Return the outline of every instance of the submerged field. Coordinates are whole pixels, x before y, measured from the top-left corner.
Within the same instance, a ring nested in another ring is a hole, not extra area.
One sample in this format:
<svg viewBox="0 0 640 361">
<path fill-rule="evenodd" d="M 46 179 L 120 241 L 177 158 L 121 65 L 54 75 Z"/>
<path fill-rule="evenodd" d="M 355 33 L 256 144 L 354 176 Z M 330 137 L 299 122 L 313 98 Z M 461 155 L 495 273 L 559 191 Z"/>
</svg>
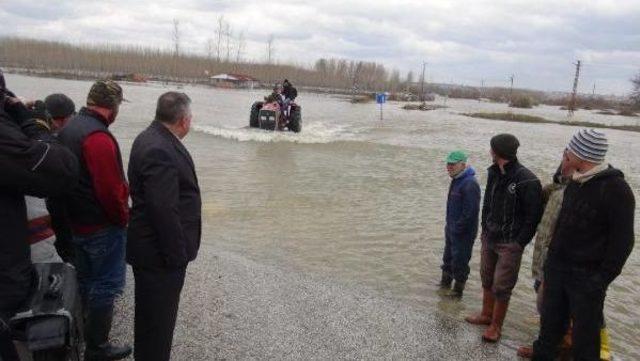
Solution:
<svg viewBox="0 0 640 361">
<path fill-rule="evenodd" d="M 300 134 L 286 134 L 247 129 L 250 104 L 266 95 L 259 91 L 236 91 L 187 86 L 180 89 L 193 99 L 194 129 L 185 142 L 195 161 L 203 193 L 204 245 L 212 253 L 220 252 L 245 258 L 254 264 L 314 278 L 320 277 L 325 284 L 370 290 L 375 297 L 416 311 L 407 317 L 418 314 L 456 320 L 480 306 L 479 261 L 479 243 L 475 246 L 468 289 L 462 301 L 456 302 L 442 297 L 437 291 L 443 240 L 445 205 L 449 181 L 443 162 L 448 151 L 466 149 L 484 187 L 489 162 L 489 138 L 499 132 L 511 132 L 521 139 L 520 160 L 546 182 L 550 181 L 568 141 L 578 127 L 567 122 L 566 112 L 547 106 L 518 110 L 521 114 L 543 118 L 552 122 L 497 121 L 464 116 L 469 113 L 505 113 L 510 110 L 506 105 L 454 99 L 436 99 L 435 103 L 448 108 L 422 112 L 402 110 L 401 103 L 389 102 L 384 106 L 384 120 L 380 120 L 376 104 L 355 104 L 328 96 L 302 93 L 297 100 L 302 107 L 303 128 Z M 635 249 L 622 274 L 609 289 L 605 313 L 612 335 L 613 351 L 626 360 L 640 359 L 640 279 L 640 254 Z M 119 118 L 112 127 L 121 144 L 126 160 L 133 139 L 153 118 L 156 99 L 162 93 L 176 87 L 151 84 L 124 84 L 124 96 L 132 102 L 123 104 Z M 536 336 L 535 301 L 530 274 L 531 245 L 525 251 L 522 268 L 505 326 L 503 345 L 512 346 L 529 342 Z M 640 143 L 636 132 L 605 128 L 610 144 L 609 161 L 624 172 L 636 195 L 640 194 Z M 54 92 L 65 92 L 81 105 L 90 86 L 90 82 L 35 78 L 7 75 L 8 86 L 18 94 L 28 98 L 42 97 Z M 615 126 L 638 126 L 636 118 L 600 115 L 592 111 L 579 110 L 571 120 Z M 442 328 L 442 343 L 467 342 L 457 336 L 458 332 L 468 335 L 468 327 Z M 207 279 L 202 275 L 201 292 L 217 297 Z M 233 344 L 234 330 L 222 328 L 226 344 Z M 275 315 L 288 309 L 284 306 L 269 310 Z M 209 269 L 203 265 L 193 267 L 194 273 Z M 412 319 L 398 318 L 393 322 L 412 323 Z M 378 343 L 386 341 L 373 337 L 365 340 Z M 234 272 L 235 267 L 222 268 L 223 272 Z M 636 229 L 640 229 L 640 217 L 636 217 Z M 269 289 L 270 284 L 260 284 L 261 289 Z M 328 304 L 338 310 L 341 304 Z M 308 325 L 302 320 L 295 327 Z"/>
</svg>

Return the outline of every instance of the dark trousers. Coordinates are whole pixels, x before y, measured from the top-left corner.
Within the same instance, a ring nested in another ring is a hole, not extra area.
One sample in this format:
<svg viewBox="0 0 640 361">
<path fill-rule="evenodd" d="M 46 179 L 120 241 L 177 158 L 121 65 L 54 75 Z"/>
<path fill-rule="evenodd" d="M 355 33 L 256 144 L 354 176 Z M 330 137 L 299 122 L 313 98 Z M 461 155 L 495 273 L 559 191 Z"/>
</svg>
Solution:
<svg viewBox="0 0 640 361">
<path fill-rule="evenodd" d="M 467 281 L 469 273 L 470 273 L 469 262 L 471 258 L 474 241 L 473 237 L 472 239 L 457 238 L 452 235 L 445 235 L 445 247 L 443 255 L 443 263 L 441 267 L 442 271 L 450 275 L 458 282 L 463 283 Z"/>
<path fill-rule="evenodd" d="M 497 300 L 504 302 L 509 302 L 513 289 L 517 283 L 523 250 L 522 246 L 516 243 L 503 243 L 489 242 L 486 238 L 482 240 L 480 270 L 482 286 L 485 289 L 490 289 Z"/>
<path fill-rule="evenodd" d="M 170 358 L 173 335 L 179 305 L 180 295 L 184 282 L 186 268 L 186 267 L 169 269 L 163 268 L 133 268 L 135 283 L 135 315 L 134 338 L 134 356 L 136 361 L 168 361 Z"/>
<path fill-rule="evenodd" d="M 569 325 L 569 320 L 573 321 L 572 342 L 572 358 L 577 361 L 600 360 L 600 330 L 603 323 L 602 317 L 606 288 L 595 274 L 577 270 L 560 270 L 547 267 L 545 272 L 540 333 L 538 339 L 534 344 L 534 355 L 533 360 L 544 361 L 554 361 L 558 346 Z"/>
</svg>

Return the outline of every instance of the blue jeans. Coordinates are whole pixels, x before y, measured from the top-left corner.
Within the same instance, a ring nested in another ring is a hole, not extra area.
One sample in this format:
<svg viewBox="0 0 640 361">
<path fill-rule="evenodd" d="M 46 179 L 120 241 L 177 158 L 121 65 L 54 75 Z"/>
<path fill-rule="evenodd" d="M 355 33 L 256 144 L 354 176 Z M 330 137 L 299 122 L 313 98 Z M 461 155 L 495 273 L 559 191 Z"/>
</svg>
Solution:
<svg viewBox="0 0 640 361">
<path fill-rule="evenodd" d="M 103 307 L 112 305 L 116 297 L 122 293 L 125 285 L 126 265 L 125 260 L 126 232 L 124 228 L 112 226 L 89 235 L 74 235 L 73 239 L 76 255 L 76 265 L 80 290 L 84 303 L 91 308 Z"/>
</svg>

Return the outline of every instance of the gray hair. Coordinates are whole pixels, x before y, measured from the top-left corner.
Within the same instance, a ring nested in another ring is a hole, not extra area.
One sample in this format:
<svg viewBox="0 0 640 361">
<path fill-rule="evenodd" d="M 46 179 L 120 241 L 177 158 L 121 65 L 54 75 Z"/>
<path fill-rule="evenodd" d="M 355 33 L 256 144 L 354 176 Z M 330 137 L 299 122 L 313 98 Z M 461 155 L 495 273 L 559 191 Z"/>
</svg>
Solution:
<svg viewBox="0 0 640 361">
<path fill-rule="evenodd" d="M 158 99 L 155 119 L 158 121 L 169 124 L 176 124 L 181 119 L 189 115 L 191 99 L 184 93 L 170 91 L 161 95 Z"/>
</svg>

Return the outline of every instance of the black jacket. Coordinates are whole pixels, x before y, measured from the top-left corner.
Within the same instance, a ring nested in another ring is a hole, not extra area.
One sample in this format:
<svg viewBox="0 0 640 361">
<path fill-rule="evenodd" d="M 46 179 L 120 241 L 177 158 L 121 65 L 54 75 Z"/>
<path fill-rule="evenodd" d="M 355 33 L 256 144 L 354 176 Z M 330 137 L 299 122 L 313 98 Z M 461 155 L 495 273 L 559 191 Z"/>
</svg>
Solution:
<svg viewBox="0 0 640 361">
<path fill-rule="evenodd" d="M 0 177 L 0 298 L 10 298 L 22 295 L 27 292 L 31 283 L 32 271 L 29 246 L 27 242 L 27 216 L 24 195 L 42 197 L 60 194 L 74 186 L 77 179 L 78 161 L 71 152 L 46 133 L 32 133 L 28 136 L 9 115 L 0 109 L 0 169 L 2 173 Z"/>
<path fill-rule="evenodd" d="M 283 88 L 283 95 L 287 98 L 293 101 L 297 97 L 298 93 L 296 88 L 291 85 L 285 85 Z"/>
<path fill-rule="evenodd" d="M 181 142 L 160 122 L 154 121 L 148 128 L 138 135 L 133 144 L 129 162 L 128 175 L 133 203 L 128 231 L 127 252 L 127 260 L 133 267 L 181 267 L 195 259 L 200 245 L 201 229 L 201 205 L 200 192 L 192 158 Z"/>
<path fill-rule="evenodd" d="M 488 168 L 488 177 L 484 197 L 482 213 L 482 232 L 489 242 L 506 243 L 516 242 L 524 248 L 533 238 L 543 210 L 542 203 L 541 184 L 537 177 L 529 170 L 518 162 L 518 159 L 505 164 L 505 174 L 502 174 L 498 165 L 493 165 Z"/>
<path fill-rule="evenodd" d="M 583 269 L 597 274 L 604 286 L 612 282 L 620 273 L 633 247 L 635 238 L 634 227 L 635 200 L 631 189 L 625 180 L 622 172 L 610 166 L 607 170 L 603 171 L 584 183 L 571 182 L 565 190 L 562 208 L 559 215 L 554 236 L 549 247 L 549 263 L 557 267 L 569 267 Z"/>
</svg>

